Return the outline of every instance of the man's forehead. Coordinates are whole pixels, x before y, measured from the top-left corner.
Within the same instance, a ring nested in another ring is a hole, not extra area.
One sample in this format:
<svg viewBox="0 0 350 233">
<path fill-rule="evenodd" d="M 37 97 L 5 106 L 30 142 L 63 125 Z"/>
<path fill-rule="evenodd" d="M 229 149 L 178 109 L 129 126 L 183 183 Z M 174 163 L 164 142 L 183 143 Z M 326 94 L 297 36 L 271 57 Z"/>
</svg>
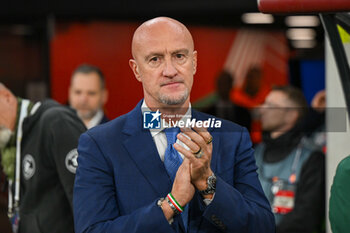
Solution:
<svg viewBox="0 0 350 233">
<path fill-rule="evenodd" d="M 193 49 L 193 40 L 191 35 L 187 28 L 182 24 L 175 20 L 163 17 L 148 21 L 143 24 L 135 31 L 132 43 L 132 49 L 133 55 L 141 50 L 157 50 L 167 48 L 168 50 L 172 50 L 183 49 L 184 47 L 189 50 Z"/>
<path fill-rule="evenodd" d="M 274 90 L 270 92 L 270 95 L 268 95 L 267 100 L 274 103 L 278 104 L 282 106 L 289 106 L 294 105 L 293 101 L 291 101 L 287 95 L 287 94 L 282 91 L 276 90 Z"/>
<path fill-rule="evenodd" d="M 134 35 L 135 37 L 149 34 L 152 35 L 159 33 L 171 32 L 175 34 L 186 34 L 186 33 L 190 34 L 187 28 L 181 23 L 180 22 L 170 18 L 163 17 L 159 17 L 145 22 L 137 28 Z"/>
<path fill-rule="evenodd" d="M 150 30 L 145 31 L 136 36 L 135 39 L 134 43 L 141 45 L 145 43 L 164 43 L 169 42 L 173 43 L 176 42 L 181 43 L 192 44 L 192 38 L 190 34 L 179 30 L 174 30 L 170 28 L 164 27 L 166 28 L 158 28 Z"/>
<path fill-rule="evenodd" d="M 89 73 L 83 73 L 79 72 L 73 75 L 72 82 L 75 83 L 96 83 L 94 82 L 99 81 L 99 77 L 97 73 L 93 72 Z"/>
<path fill-rule="evenodd" d="M 93 73 L 77 73 L 73 76 L 71 84 L 71 87 L 75 89 L 87 89 L 85 88 L 94 89 L 99 89 L 100 85 L 100 81 L 99 77 L 97 73 L 91 72 Z"/>
<path fill-rule="evenodd" d="M 156 54 L 172 54 L 178 52 L 186 52 L 187 54 L 191 51 L 193 51 L 193 43 L 189 39 L 182 36 L 183 35 L 177 36 L 173 34 L 169 34 L 169 36 L 164 35 L 156 36 L 152 36 L 141 38 L 136 44 L 135 42 L 134 48 L 135 52 L 142 56 L 147 56 L 153 53 Z"/>
<path fill-rule="evenodd" d="M 270 92 L 270 96 L 274 96 L 272 97 L 277 98 L 277 96 L 279 100 L 282 96 L 283 98 L 287 97 L 285 93 L 281 91 L 277 90 L 273 90 Z"/>
</svg>

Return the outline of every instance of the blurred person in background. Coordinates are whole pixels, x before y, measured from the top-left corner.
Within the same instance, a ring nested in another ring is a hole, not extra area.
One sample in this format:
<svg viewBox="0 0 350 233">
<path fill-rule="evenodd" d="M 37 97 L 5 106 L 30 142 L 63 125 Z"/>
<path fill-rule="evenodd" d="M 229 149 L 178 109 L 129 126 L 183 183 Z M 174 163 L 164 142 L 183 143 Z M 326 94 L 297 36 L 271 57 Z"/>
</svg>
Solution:
<svg viewBox="0 0 350 233">
<path fill-rule="evenodd" d="M 321 232 L 324 230 L 322 226 L 325 218 L 325 161 L 323 153 L 317 149 L 315 145 L 304 137 L 305 133 L 300 126 L 300 122 L 302 122 L 308 108 L 307 103 L 302 93 L 299 89 L 289 86 L 272 88 L 260 110 L 263 133 L 263 142 L 256 147 L 255 154 L 258 170 L 259 178 L 265 193 L 270 202 L 273 211 L 275 215 L 277 233 L 302 232 Z"/>
<path fill-rule="evenodd" d="M 261 68 L 257 66 L 253 66 L 248 69 L 246 74 L 244 80 L 243 86 L 241 88 L 235 87 L 234 88 L 231 94 L 231 98 L 235 103 L 250 109 L 257 107 L 263 103 L 267 95 L 271 91 L 270 87 L 266 85 L 263 81 L 263 72 Z"/>
<path fill-rule="evenodd" d="M 229 120 L 247 128 L 250 132 L 251 124 L 251 116 L 249 110 L 245 108 L 233 103 L 230 99 L 230 95 L 232 88 L 233 82 L 234 80 L 231 74 L 226 70 L 221 71 L 216 80 L 216 90 L 217 100 L 211 105 L 207 107 L 202 109 L 203 112 L 219 117 L 223 119 Z"/>
<path fill-rule="evenodd" d="M 108 92 L 105 86 L 105 78 L 103 73 L 98 67 L 91 65 L 86 64 L 82 64 L 74 70 L 71 79 L 71 83 L 69 89 L 69 104 L 72 108 L 76 110 L 78 115 L 82 120 L 87 128 L 89 129 L 97 125 L 107 122 L 109 120 L 104 113 L 103 107 L 106 103 L 108 99 Z"/>
<path fill-rule="evenodd" d="M 13 232 L 26 233 L 74 233 L 72 204 L 73 188 L 78 154 L 76 148 L 80 134 L 87 130 L 74 111 L 51 100 L 34 103 L 28 100 L 15 97 L 10 90 L 0 83 L 0 148 L 2 156 L 1 162 L 9 184 L 8 214 L 13 228 Z"/>
<path fill-rule="evenodd" d="M 258 116 L 257 110 L 264 101 L 268 93 L 270 92 L 271 88 L 263 79 L 263 69 L 259 66 L 252 66 L 247 70 L 242 87 L 234 86 L 233 90 L 231 93 L 231 100 L 236 104 L 244 107 L 249 109 L 251 114 L 252 119 L 251 130 L 251 137 L 254 144 L 260 143 L 262 139 L 261 128 L 261 124 L 260 120 Z"/>
</svg>

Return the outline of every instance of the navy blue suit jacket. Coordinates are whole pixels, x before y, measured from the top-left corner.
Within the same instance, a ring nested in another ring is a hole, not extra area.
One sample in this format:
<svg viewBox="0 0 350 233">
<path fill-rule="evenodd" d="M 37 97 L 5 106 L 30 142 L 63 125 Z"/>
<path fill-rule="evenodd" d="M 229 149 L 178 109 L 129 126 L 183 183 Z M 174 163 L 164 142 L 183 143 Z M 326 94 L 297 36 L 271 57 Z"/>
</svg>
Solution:
<svg viewBox="0 0 350 233">
<path fill-rule="evenodd" d="M 161 209 L 156 204 L 158 199 L 167 195 L 172 190 L 172 184 L 157 151 L 156 147 L 149 130 L 143 128 L 141 108 L 142 100 L 132 111 L 105 124 L 96 127 L 83 134 L 80 139 L 78 148 L 79 156 L 73 197 L 75 228 L 77 233 L 87 232 L 102 233 L 166 233 L 185 232 L 180 216 L 176 216 L 172 225 L 168 223 Z M 275 229 L 274 218 L 268 202 L 265 197 L 258 179 L 252 146 L 247 130 L 231 122 L 223 120 L 221 129 L 209 129 L 213 139 L 213 151 L 211 167 L 217 177 L 216 194 L 210 205 L 206 206 L 198 191 L 189 204 L 189 219 L 188 232 L 209 233 L 222 232 L 273 233 Z M 192 110 L 192 118 L 205 120 L 212 116 Z"/>
</svg>

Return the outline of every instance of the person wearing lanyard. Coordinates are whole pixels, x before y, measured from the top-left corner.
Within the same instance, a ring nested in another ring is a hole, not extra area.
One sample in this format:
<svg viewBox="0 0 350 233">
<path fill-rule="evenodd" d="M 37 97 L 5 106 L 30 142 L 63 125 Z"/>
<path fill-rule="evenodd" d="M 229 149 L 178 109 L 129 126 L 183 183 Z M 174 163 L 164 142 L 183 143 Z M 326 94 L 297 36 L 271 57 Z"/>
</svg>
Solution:
<svg viewBox="0 0 350 233">
<path fill-rule="evenodd" d="M 296 88 L 289 86 L 276 87 L 270 92 L 261 108 L 261 119 L 263 131 L 263 142 L 256 147 L 255 154 L 259 177 L 264 191 L 270 203 L 275 216 L 277 233 L 292 232 L 322 232 L 325 218 L 325 194 L 324 183 L 325 163 L 323 153 L 305 137 L 303 131 L 300 127 L 307 108 L 307 103 L 301 91 Z"/>
<path fill-rule="evenodd" d="M 251 141 L 247 130 L 239 125 L 196 111 L 190 106 L 190 93 L 197 67 L 197 54 L 191 34 L 183 24 L 176 20 L 166 17 L 158 17 L 145 22 L 135 30 L 132 42 L 132 51 L 133 59 L 129 59 L 129 64 L 137 80 L 142 83 L 144 97 L 132 111 L 109 122 L 89 130 L 80 137 L 78 149 L 79 155 L 73 202 L 76 233 L 88 232 L 92 233 L 115 232 L 142 233 L 148 232 L 159 233 L 201 232 L 206 233 L 231 232 L 264 233 L 273 233 L 275 229 L 273 216 L 266 198 L 263 193 L 258 179 Z"/>
<path fill-rule="evenodd" d="M 33 103 L 28 100 L 15 97 L 10 90 L 0 83 L 0 146 L 2 157 L 1 162 L 9 184 L 8 215 L 12 224 L 13 232 L 26 233 L 49 233 L 74 232 L 72 206 L 72 195 L 75 172 L 77 165 L 77 145 L 80 134 L 86 131 L 84 124 L 76 115 L 74 111 L 51 100 Z"/>
</svg>

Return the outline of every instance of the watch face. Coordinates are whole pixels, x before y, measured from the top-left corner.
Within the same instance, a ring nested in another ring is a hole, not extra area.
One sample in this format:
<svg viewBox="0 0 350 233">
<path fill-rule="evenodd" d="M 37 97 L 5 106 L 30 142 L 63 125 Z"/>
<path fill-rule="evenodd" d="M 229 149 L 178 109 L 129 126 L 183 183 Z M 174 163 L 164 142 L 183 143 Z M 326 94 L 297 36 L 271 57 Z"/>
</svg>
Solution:
<svg viewBox="0 0 350 233">
<path fill-rule="evenodd" d="M 208 177 L 207 182 L 208 186 L 206 190 L 204 190 L 198 191 L 203 195 L 211 194 L 215 193 L 216 185 L 216 177 L 213 173 L 212 175 Z"/>
<path fill-rule="evenodd" d="M 215 176 L 211 176 L 209 177 L 208 178 L 208 186 L 212 187 L 210 188 L 215 188 L 216 186 L 216 177 Z"/>
</svg>

